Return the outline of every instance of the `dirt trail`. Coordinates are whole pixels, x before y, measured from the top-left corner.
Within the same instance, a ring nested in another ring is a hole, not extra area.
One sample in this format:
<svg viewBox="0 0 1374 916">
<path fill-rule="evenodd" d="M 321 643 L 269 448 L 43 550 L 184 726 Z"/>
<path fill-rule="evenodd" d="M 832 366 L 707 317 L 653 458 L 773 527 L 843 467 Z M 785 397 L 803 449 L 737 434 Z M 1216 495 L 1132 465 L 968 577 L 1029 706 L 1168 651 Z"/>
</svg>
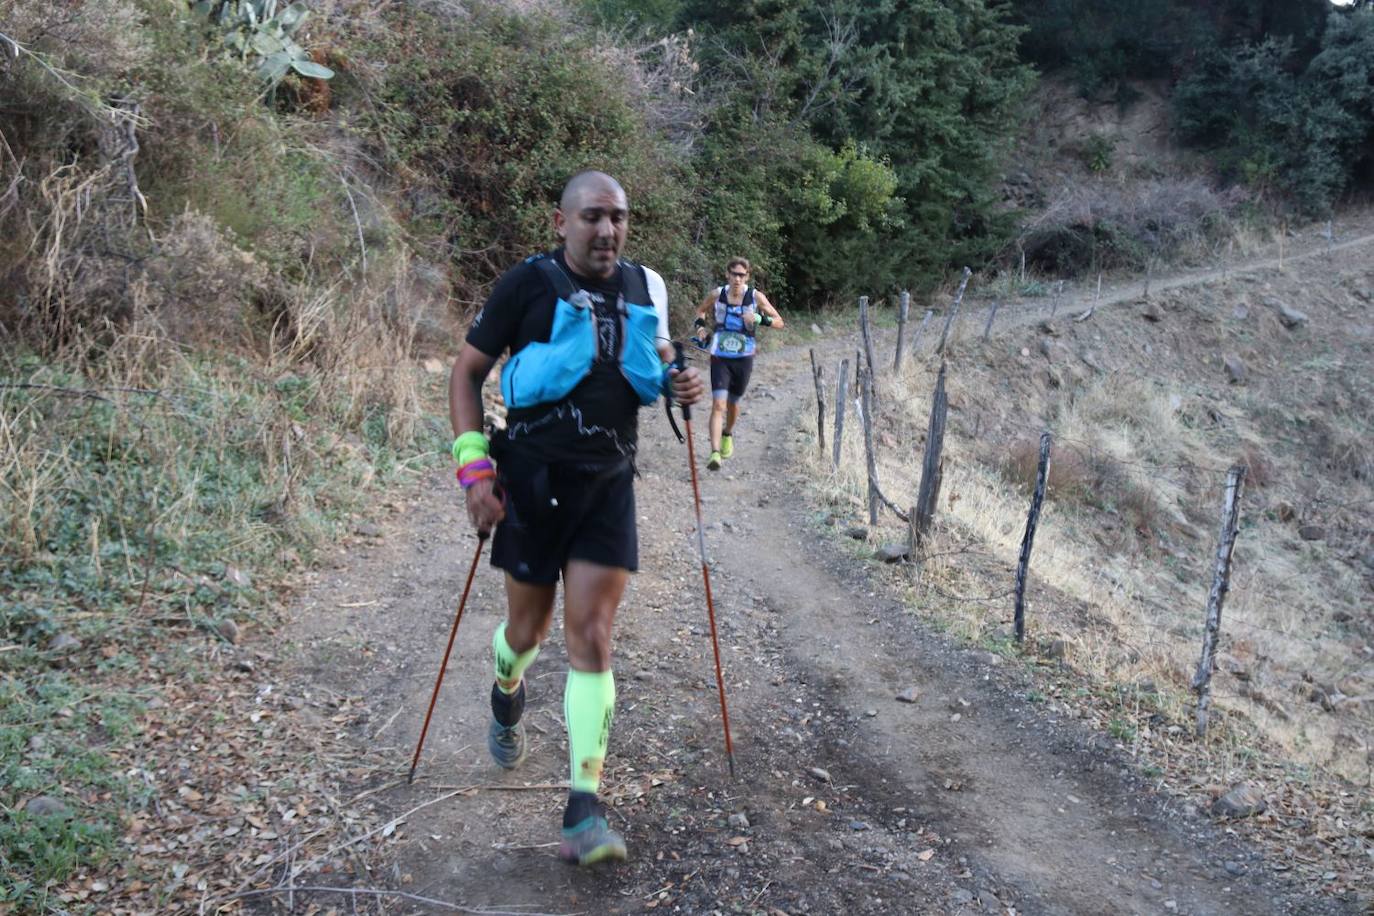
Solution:
<svg viewBox="0 0 1374 916">
<path fill-rule="evenodd" d="M 958 647 L 906 614 L 882 578 L 842 560 L 824 537 L 789 458 L 811 377 L 804 347 L 761 357 L 735 454 L 721 473 L 704 474 L 705 511 L 740 778 L 726 774 L 683 448 L 671 439 L 661 414 L 642 414 L 641 561 L 617 625 L 617 711 L 604 791 L 630 844 L 631 862 L 599 871 L 568 869 L 553 857 L 567 765 L 560 709 L 565 660 L 558 623 L 530 675 L 531 756 L 515 774 L 497 770 L 484 751 L 491 634 L 503 611 L 500 578 L 482 562 L 416 784 L 386 783 L 377 796 L 394 815 L 410 812 L 391 838 L 392 873 L 352 880 L 490 912 L 883 913 L 1338 913 L 1340 903 L 1302 895 L 1256 854 L 1206 820 L 1151 793 L 1107 740 L 1025 701 L 1023 677 L 993 654 Z M 371 714 L 353 733 L 404 774 L 474 544 L 448 472 L 427 476 L 346 564 L 320 578 L 301 604 L 295 631 L 302 688 L 362 697 Z M 914 685 L 917 702 L 899 703 L 894 695 Z M 444 911 L 412 899 L 401 911 Z M 1154 288 L 1214 278 L 1214 270 Z M 1101 305 L 1135 295 L 1119 289 Z M 1040 309 L 1014 313 L 1037 321 Z"/>
<path fill-rule="evenodd" d="M 1214 267 L 1183 271 L 1150 279 L 1151 294 L 1192 286 L 1201 285 L 1237 276 L 1284 268 L 1293 263 L 1325 258 L 1337 259 L 1342 256 L 1365 250 L 1374 243 L 1374 234 L 1361 231 L 1343 242 L 1325 242 L 1289 250 L 1280 256 L 1276 244 L 1267 245 L 1269 253 L 1265 256 Z M 1127 283 L 1116 282 L 1104 285 L 1099 296 L 1086 281 L 1081 289 L 1066 289 L 1065 295 L 1058 303 L 1058 317 L 1067 320 L 1091 307 L 1104 308 L 1141 300 L 1144 290 L 1144 279 L 1140 279 Z M 1053 308 L 1053 299 L 1048 297 L 1007 301 L 999 311 L 995 330 L 1041 321 Z M 981 332 L 987 313 L 984 309 L 978 322 L 968 319 Z"/>
</svg>

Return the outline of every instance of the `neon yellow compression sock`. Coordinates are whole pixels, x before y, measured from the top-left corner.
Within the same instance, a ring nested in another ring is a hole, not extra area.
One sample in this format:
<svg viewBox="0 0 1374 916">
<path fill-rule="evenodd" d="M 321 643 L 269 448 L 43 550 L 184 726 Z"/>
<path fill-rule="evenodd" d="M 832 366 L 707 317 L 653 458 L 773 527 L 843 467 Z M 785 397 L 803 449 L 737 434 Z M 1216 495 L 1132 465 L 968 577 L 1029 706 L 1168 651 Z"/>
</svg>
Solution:
<svg viewBox="0 0 1374 916">
<path fill-rule="evenodd" d="M 615 699 L 615 687 L 612 671 L 587 672 L 570 669 L 565 687 L 564 708 L 569 740 L 572 791 L 597 793 L 607 750 Z"/>
<path fill-rule="evenodd" d="M 538 644 L 522 653 L 516 653 L 508 644 L 505 637 L 507 622 L 503 621 L 495 631 L 492 642 L 495 661 L 495 676 L 497 684 L 501 691 L 507 694 L 515 692 L 519 685 L 524 672 L 533 662 L 541 650 Z"/>
</svg>

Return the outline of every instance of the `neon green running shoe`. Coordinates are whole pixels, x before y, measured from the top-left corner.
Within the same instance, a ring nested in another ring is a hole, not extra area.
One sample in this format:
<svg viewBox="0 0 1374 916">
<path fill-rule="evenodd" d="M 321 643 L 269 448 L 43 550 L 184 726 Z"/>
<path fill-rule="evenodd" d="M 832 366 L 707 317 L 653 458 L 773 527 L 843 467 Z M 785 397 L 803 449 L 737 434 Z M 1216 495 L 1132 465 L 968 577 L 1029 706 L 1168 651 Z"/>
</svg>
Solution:
<svg viewBox="0 0 1374 916">
<path fill-rule="evenodd" d="M 707 468 L 710 470 L 719 470 L 722 464 L 722 456 L 720 451 L 712 451 L 707 463 Z"/>
<path fill-rule="evenodd" d="M 622 861 L 627 859 L 627 849 L 624 839 L 610 827 L 599 802 L 594 804 L 592 813 L 572 828 L 564 827 L 561 832 L 562 836 L 558 855 L 563 861 L 577 866 L 587 866 L 604 861 Z"/>
<path fill-rule="evenodd" d="M 720 455 L 722 459 L 727 459 L 731 457 L 733 453 L 733 438 L 732 434 L 727 433 L 722 435 L 721 440 Z"/>
</svg>

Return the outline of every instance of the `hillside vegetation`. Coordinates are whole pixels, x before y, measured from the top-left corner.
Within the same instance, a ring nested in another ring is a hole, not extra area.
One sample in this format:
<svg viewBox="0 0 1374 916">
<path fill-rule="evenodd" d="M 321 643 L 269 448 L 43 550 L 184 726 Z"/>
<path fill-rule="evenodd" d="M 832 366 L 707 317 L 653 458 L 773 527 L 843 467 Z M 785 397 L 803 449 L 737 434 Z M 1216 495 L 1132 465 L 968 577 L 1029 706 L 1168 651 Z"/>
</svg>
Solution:
<svg viewBox="0 0 1374 916">
<path fill-rule="evenodd" d="M 1352 881 L 1367 873 L 1374 697 L 1371 531 L 1374 471 L 1369 455 L 1374 399 L 1366 367 L 1374 355 L 1370 309 L 1374 288 L 1364 248 L 1348 263 L 1318 247 L 1306 258 L 1142 296 L 1139 287 L 1112 289 L 1099 307 L 1091 289 L 1051 319 L 1052 303 L 1034 299 L 1004 303 L 1001 334 L 982 340 L 983 317 L 967 319 L 943 358 L 919 351 L 899 372 L 880 373 L 878 475 L 884 493 L 905 506 L 917 494 L 936 374 L 947 374 L 949 412 L 936 532 L 898 574 L 911 610 L 960 636 L 1045 672 L 1029 701 L 1096 724 L 1170 793 L 1207 804 L 1234 785 L 1253 785 L 1270 802 L 1271 813 L 1235 827 L 1278 850 L 1301 849 L 1299 868 L 1316 884 L 1333 868 Z M 1212 722 L 1205 737 L 1196 736 L 1194 687 L 1227 471 L 1245 468 L 1241 523 L 1223 616 Z M 805 450 L 818 498 L 839 530 L 866 521 L 867 482 L 862 438 L 848 433 L 836 468 L 813 448 Z M 1012 642 L 1010 594 L 1036 477 L 1041 432 L 1053 437 L 1047 493 L 1032 556 L 1024 650 Z M 907 539 L 907 526 L 885 510 L 873 538 L 881 545 Z M 806 440 L 815 440 L 814 413 L 802 410 Z"/>
<path fill-rule="evenodd" d="M 1368 179 L 1372 112 L 1367 107 L 1374 11 L 1305 11 L 1294 26 L 1241 28 L 1221 4 L 1207 45 L 1169 44 L 1178 135 L 1209 154 L 1186 176 L 1117 172 L 1109 138 L 1080 152 L 1094 198 L 1064 207 L 1012 186 L 1039 67 L 1077 58 L 1101 62 L 1085 89 L 1161 76 L 1130 43 L 1146 12 L 1167 19 L 1174 4 L 1094 4 L 1113 42 L 1088 55 L 1053 44 L 1056 16 L 1081 18 L 1081 5 L 928 0 L 889 4 L 795 0 L 539 3 L 220 0 L 0 0 L 0 758 L 0 908 L 79 909 L 99 875 L 125 868 L 134 910 L 172 908 L 205 893 L 191 879 L 157 883 L 169 855 L 135 840 L 157 802 L 151 781 L 176 779 L 177 735 L 255 718 L 252 690 L 223 687 L 247 672 L 221 654 L 274 625 L 279 590 L 336 543 L 380 488 L 444 458 L 448 430 L 429 404 L 443 366 L 419 367 L 420 358 L 451 351 L 454 338 L 506 265 L 553 242 L 547 213 L 568 175 L 584 167 L 607 169 L 629 188 L 635 220 L 628 254 L 664 272 L 679 319 L 733 254 L 750 257 L 764 286 L 785 309 L 828 310 L 856 295 L 938 290 L 951 267 L 971 263 L 989 283 L 1026 253 L 1035 269 L 1063 274 L 1153 264 L 1266 223 L 1276 207 L 1323 214 Z M 327 753 L 330 728 L 263 745 L 258 767 L 289 780 L 298 753 Z M 157 730 L 149 715 L 189 717 Z"/>
</svg>

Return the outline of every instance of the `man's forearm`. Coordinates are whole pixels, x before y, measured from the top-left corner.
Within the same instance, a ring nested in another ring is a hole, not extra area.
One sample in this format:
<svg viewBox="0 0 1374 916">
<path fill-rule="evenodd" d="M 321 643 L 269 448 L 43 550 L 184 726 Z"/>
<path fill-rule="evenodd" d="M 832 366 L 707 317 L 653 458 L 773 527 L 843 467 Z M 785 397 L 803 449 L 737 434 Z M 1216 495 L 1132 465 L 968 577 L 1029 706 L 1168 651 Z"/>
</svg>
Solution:
<svg viewBox="0 0 1374 916">
<path fill-rule="evenodd" d="M 483 427 L 483 411 L 480 390 L 480 382 L 455 367 L 450 383 L 449 398 L 450 418 L 455 436 L 473 430 L 480 431 Z"/>
</svg>

